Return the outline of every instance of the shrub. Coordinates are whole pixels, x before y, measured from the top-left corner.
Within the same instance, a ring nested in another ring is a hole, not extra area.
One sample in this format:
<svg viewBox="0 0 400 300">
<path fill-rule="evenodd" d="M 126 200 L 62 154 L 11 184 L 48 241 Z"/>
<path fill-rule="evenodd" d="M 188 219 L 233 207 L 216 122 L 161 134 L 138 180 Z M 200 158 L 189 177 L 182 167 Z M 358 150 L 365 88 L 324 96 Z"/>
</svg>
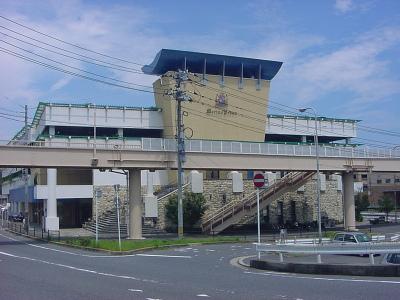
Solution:
<svg viewBox="0 0 400 300">
<path fill-rule="evenodd" d="M 184 228 L 189 229 L 193 229 L 195 225 L 199 222 L 204 213 L 206 209 L 206 200 L 202 194 L 188 193 L 184 193 L 182 204 L 183 208 L 183 222 Z M 168 201 L 165 207 L 166 211 L 166 217 L 170 224 L 176 227 L 178 223 L 178 205 L 177 196 L 172 196 Z"/>
</svg>

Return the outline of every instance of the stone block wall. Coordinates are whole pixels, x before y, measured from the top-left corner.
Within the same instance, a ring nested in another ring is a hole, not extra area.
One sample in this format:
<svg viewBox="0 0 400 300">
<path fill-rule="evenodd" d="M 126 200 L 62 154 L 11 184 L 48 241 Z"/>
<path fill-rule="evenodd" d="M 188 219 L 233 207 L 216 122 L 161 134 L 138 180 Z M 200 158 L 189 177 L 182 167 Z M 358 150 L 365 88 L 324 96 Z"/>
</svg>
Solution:
<svg viewBox="0 0 400 300">
<path fill-rule="evenodd" d="M 283 197 L 273 202 L 269 206 L 269 223 L 275 224 L 280 222 L 279 213 L 279 202 L 283 202 L 283 222 L 293 222 L 292 217 L 293 201 L 294 203 L 295 213 L 297 222 L 302 223 L 315 221 L 317 217 L 316 189 L 317 183 L 315 178 L 305 184 L 304 191 L 286 193 Z M 232 193 L 232 180 L 227 179 L 225 180 L 204 180 L 203 193 L 206 200 L 207 209 L 204 218 L 231 202 L 239 202 L 246 197 L 255 191 L 252 179 L 243 181 L 244 193 Z M 326 190 L 321 192 L 321 212 L 322 218 L 326 218 L 334 220 L 342 223 L 343 218 L 342 191 L 337 191 L 337 182 L 327 177 L 326 182 Z M 115 194 L 113 186 L 97 186 L 93 189 L 102 191 L 102 197 L 99 201 L 98 208 L 100 216 L 110 210 L 115 209 Z M 170 197 L 165 197 L 158 202 L 158 211 L 159 217 L 156 223 L 156 227 L 162 229 L 166 228 L 165 210 L 165 206 Z M 128 203 L 126 197 L 126 187 L 122 186 L 120 192 L 121 219 L 126 220 L 128 215 Z M 254 222 L 255 218 L 251 217 L 241 221 L 244 223 Z M 267 209 L 262 212 L 264 216 L 263 220 L 266 220 Z M 93 217 L 95 217 L 95 204 L 93 200 Z M 185 191 L 190 190 L 190 185 L 185 187 Z M 146 189 L 142 189 L 143 196 Z M 160 189 L 160 187 L 155 187 L 155 190 Z M 144 213 L 144 203 L 143 205 L 143 215 Z"/>
</svg>

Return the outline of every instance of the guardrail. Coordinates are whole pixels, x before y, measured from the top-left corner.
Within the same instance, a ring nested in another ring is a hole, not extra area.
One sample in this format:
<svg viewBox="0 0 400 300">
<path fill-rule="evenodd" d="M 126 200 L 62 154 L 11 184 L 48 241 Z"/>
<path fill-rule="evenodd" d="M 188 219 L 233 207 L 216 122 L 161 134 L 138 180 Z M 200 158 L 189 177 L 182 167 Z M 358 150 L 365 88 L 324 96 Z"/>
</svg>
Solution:
<svg viewBox="0 0 400 300">
<path fill-rule="evenodd" d="M 111 139 L 105 142 L 102 140 L 95 143 L 93 139 L 89 139 L 82 141 L 75 141 L 72 139 L 57 140 L 57 137 L 43 141 L 34 141 L 27 143 L 22 140 L 8 141 L 0 141 L 0 145 L 12 147 L 35 147 L 58 148 L 72 148 L 118 150 L 159 151 L 176 151 L 176 139 L 151 138 L 143 138 L 135 140 L 117 140 Z M 193 140 L 185 140 L 185 152 L 246 154 L 284 156 L 301 156 L 306 157 L 310 156 L 315 157 L 315 145 L 293 145 L 266 143 L 240 142 L 232 141 Z M 392 149 L 375 149 L 366 147 L 362 148 L 340 146 L 331 146 L 321 145 L 319 148 L 319 157 L 326 157 L 365 158 L 400 158 L 400 150 Z"/>
<path fill-rule="evenodd" d="M 322 263 L 321 257 L 322 254 L 354 255 L 369 255 L 371 264 L 374 264 L 374 254 L 399 253 L 400 251 L 400 242 L 380 242 L 350 243 L 342 243 L 328 242 L 330 243 L 312 244 L 275 244 L 255 243 L 257 252 L 267 252 L 278 253 L 281 262 L 283 262 L 283 253 L 298 254 L 312 254 L 317 256 L 317 263 Z"/>
</svg>

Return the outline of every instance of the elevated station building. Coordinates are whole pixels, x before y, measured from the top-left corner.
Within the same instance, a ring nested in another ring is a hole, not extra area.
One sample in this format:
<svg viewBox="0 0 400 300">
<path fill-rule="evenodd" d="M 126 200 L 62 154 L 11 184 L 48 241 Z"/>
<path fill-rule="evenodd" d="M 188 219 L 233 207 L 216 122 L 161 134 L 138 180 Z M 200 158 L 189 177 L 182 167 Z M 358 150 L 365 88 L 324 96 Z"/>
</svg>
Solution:
<svg viewBox="0 0 400 300">
<path fill-rule="evenodd" d="M 178 70 L 189 70 L 188 80 L 183 83 L 183 89 L 192 100 L 183 103 L 183 119 L 186 139 L 209 141 L 211 146 L 214 141 L 240 141 L 279 144 L 314 144 L 315 122 L 317 122 L 319 142 L 337 147 L 356 147 L 350 140 L 357 136 L 357 120 L 318 117 L 318 118 L 296 115 L 277 115 L 268 113 L 270 82 L 281 68 L 282 62 L 230 56 L 162 49 L 151 64 L 143 67 L 143 73 L 160 76 L 153 84 L 155 99 L 155 107 L 136 107 L 120 106 L 111 102 L 106 105 L 43 102 L 39 103 L 32 123 L 17 133 L 10 143 L 22 144 L 38 142 L 51 146 L 64 145 L 74 146 L 100 144 L 117 149 L 120 144 L 134 148 L 145 138 L 162 139 L 174 139 L 176 135 L 176 102 L 173 95 L 176 84 L 176 74 Z M 11 204 L 10 213 L 24 212 L 25 182 L 27 177 L 30 220 L 44 225 L 46 229 L 80 227 L 94 216 L 94 195 L 96 190 L 102 190 L 100 214 L 105 214 L 113 209 L 113 184 L 127 185 L 127 179 L 122 170 L 98 170 L 94 164 L 92 169 L 32 169 L 26 177 L 20 169 L 3 169 L 2 174 L 2 192 Z M 203 192 L 209 201 L 210 210 L 217 210 L 230 201 L 239 201 L 252 191 L 253 170 L 238 170 L 244 188 L 235 191 L 231 172 L 216 170 L 201 171 L 204 182 Z M 291 196 L 285 196 L 263 212 L 266 222 L 281 223 L 315 220 L 315 180 L 310 180 L 310 188 L 301 187 Z M 166 226 L 163 214 L 165 201 L 158 201 L 154 189 L 162 195 L 167 188 L 172 190 L 176 179 L 176 172 L 165 170 L 142 170 L 140 180 L 145 201 L 143 217 L 147 217 L 160 227 Z M 339 223 L 343 220 L 341 185 L 336 174 L 328 174 L 322 179 L 324 192 L 330 190 L 335 192 L 325 192 L 326 214 Z M 286 173 L 284 169 L 271 177 L 278 179 Z M 123 206 L 128 204 L 128 197 L 122 194 Z M 327 212 L 335 208 L 334 215 Z"/>
</svg>

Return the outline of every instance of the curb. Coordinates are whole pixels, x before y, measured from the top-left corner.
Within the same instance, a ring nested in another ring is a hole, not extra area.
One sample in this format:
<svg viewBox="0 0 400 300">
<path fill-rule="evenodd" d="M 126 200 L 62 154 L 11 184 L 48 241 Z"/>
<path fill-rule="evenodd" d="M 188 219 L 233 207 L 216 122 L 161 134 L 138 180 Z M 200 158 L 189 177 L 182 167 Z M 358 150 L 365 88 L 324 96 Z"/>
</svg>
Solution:
<svg viewBox="0 0 400 300">
<path fill-rule="evenodd" d="M 273 262 L 265 260 L 250 260 L 250 268 L 280 272 L 291 273 L 309 274 L 326 275 L 337 275 L 360 276 L 385 277 L 396 277 L 400 276 L 400 265 L 365 265 L 335 264 L 324 264 L 302 263 L 287 263 Z"/>
<path fill-rule="evenodd" d="M 18 232 L 10 230 L 11 229 L 5 229 L 14 234 L 26 237 L 32 239 L 54 244 L 72 248 L 94 252 L 107 253 L 111 255 L 119 255 L 123 256 L 145 251 L 158 250 L 171 248 L 175 248 L 200 245 L 224 244 L 227 243 L 233 244 L 240 243 L 247 243 L 247 241 L 228 241 L 210 242 L 198 243 L 176 244 L 164 245 L 156 247 L 145 247 L 131 250 L 121 251 L 110 250 L 98 248 L 87 247 L 60 242 L 39 238 L 41 237 L 35 237 Z"/>
</svg>

